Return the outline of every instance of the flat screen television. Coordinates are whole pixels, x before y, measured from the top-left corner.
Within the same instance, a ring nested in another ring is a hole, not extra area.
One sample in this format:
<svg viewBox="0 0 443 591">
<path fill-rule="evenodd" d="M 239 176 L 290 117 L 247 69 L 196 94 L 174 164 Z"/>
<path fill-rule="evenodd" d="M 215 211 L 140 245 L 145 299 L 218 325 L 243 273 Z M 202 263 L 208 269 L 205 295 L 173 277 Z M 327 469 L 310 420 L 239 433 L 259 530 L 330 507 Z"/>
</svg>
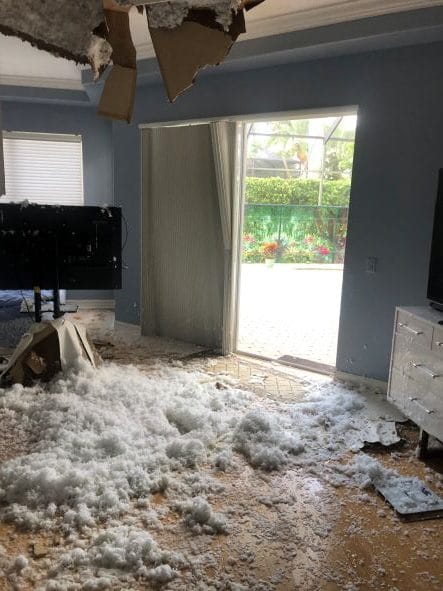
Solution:
<svg viewBox="0 0 443 591">
<path fill-rule="evenodd" d="M 443 169 L 440 169 L 436 204 L 435 209 L 433 234 L 431 251 L 431 255 L 427 296 L 431 303 L 431 306 L 439 310 L 443 311 Z"/>
<path fill-rule="evenodd" d="M 29 290 L 37 286 L 42 289 L 97 290 L 121 289 L 121 208 L 109 207 L 71 206 L 56 206 L 29 204 L 0 204 L 0 290 Z"/>
</svg>

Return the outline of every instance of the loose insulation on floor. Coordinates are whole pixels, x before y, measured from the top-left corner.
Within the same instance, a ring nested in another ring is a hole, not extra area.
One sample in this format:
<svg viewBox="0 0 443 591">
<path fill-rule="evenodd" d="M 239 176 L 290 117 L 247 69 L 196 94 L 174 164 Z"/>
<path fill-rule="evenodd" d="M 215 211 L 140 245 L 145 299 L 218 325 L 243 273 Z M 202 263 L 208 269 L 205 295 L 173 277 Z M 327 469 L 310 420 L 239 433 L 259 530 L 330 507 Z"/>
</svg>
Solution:
<svg viewBox="0 0 443 591">
<path fill-rule="evenodd" d="M 244 458 L 255 469 L 264 472 L 289 468 L 304 469 L 336 485 L 351 483 L 363 485 L 375 469 L 365 461 L 344 466 L 331 460 L 337 460 L 350 450 L 357 452 L 367 440 L 389 444 L 399 440 L 395 431 L 395 413 L 377 394 L 353 391 L 332 381 L 308 385 L 304 400 L 293 405 L 266 400 L 238 388 L 231 379 L 186 370 L 178 365 L 159 365 L 147 374 L 133 367 L 107 364 L 99 369 L 83 366 L 45 386 L 25 388 L 18 385 L 0 392 L 0 414 L 13 420 L 30 440 L 28 452 L 0 465 L 0 518 L 28 529 L 59 532 L 73 541 L 73 549 L 61 556 L 44 590 L 123 588 L 120 581 L 144 580 L 158 586 L 180 589 L 181 572 L 190 558 L 171 549 L 161 549 L 149 531 L 149 525 L 158 521 L 165 509 L 179 515 L 184 529 L 195 535 L 232 535 L 237 517 L 222 508 L 215 510 L 210 501 L 216 499 L 220 486 L 216 477 L 219 471 L 235 471 Z M 139 524 L 123 525 L 122 517 L 129 514 L 133 506 L 146 507 L 143 529 Z M 26 558 L 18 556 L 7 568 L 14 570 L 18 579 L 27 571 Z M 167 509 L 150 504 L 151 496 L 160 493 L 167 497 Z M 80 582 L 72 583 L 72 572 L 81 573 Z"/>
</svg>

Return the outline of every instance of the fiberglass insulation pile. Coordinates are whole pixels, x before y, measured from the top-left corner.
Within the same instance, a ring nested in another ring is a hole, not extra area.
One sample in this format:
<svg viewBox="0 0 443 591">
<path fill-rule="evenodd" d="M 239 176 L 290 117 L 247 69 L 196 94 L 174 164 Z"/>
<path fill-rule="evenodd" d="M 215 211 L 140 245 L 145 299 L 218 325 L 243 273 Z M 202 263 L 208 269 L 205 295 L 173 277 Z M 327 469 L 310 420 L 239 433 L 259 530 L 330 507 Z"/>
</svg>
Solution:
<svg viewBox="0 0 443 591">
<path fill-rule="evenodd" d="M 150 26 L 157 28 L 174 28 L 180 25 L 191 9 L 210 9 L 214 11 L 216 16 L 216 21 L 222 25 L 225 30 L 228 30 L 232 22 L 232 10 L 237 11 L 242 4 L 242 0 L 172 0 L 168 2 L 163 2 L 156 0 L 118 0 L 119 4 L 125 5 L 129 4 L 140 5 L 142 4 L 146 5 Z"/>
<path fill-rule="evenodd" d="M 45 589 L 64 589 L 56 583 L 66 569 L 84 569 L 93 579 L 80 589 L 107 589 L 118 571 L 161 584 L 176 580 L 186 559 L 179 554 L 159 548 L 150 534 L 137 526 L 123 526 L 118 520 L 135 505 L 149 504 L 150 495 L 161 492 L 166 495 L 171 509 L 181 515 L 183 526 L 196 535 L 230 533 L 232 525 L 222 512 L 215 511 L 208 500 L 208 492 L 217 494 L 217 480 L 210 475 L 220 470 L 237 471 L 242 457 L 254 468 L 266 471 L 282 469 L 287 466 L 302 466 L 337 485 L 352 480 L 360 483 L 362 470 L 354 465 L 338 471 L 326 463 L 351 449 L 358 450 L 384 423 L 365 414 L 366 396 L 332 383 L 312 385 L 303 402 L 288 404 L 259 400 L 255 395 L 235 388 L 228 378 L 186 371 L 178 366 L 160 365 L 147 375 L 135 368 L 109 364 L 97 370 L 86 365 L 44 387 L 24 388 L 18 385 L 0 392 L 0 414 L 14 419 L 32 438 L 31 452 L 6 462 L 0 466 L 0 517 L 31 530 L 44 529 L 75 537 L 80 532 L 91 531 L 90 543 L 76 548 L 63 556 L 53 574 L 56 580 Z M 98 583 L 92 573 L 98 568 L 110 569 L 104 581 Z M 157 518 L 154 507 L 148 520 Z"/>
<path fill-rule="evenodd" d="M 111 56 L 111 46 L 104 40 L 92 32 L 101 25 L 104 19 L 102 0 L 53 0 L 49 3 L 35 0 L 1 0 L 0 5 L 0 32 L 9 35 L 15 35 L 35 45 L 40 49 L 47 50 L 55 54 L 84 64 L 91 63 L 95 71 L 108 64 Z"/>
</svg>

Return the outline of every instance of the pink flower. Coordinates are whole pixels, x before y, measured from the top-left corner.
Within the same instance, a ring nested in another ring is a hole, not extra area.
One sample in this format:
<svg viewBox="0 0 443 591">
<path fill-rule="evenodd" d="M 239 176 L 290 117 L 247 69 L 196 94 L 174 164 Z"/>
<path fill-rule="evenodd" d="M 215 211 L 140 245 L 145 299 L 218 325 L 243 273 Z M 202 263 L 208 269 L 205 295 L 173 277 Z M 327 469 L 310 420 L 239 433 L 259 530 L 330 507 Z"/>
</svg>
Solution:
<svg viewBox="0 0 443 591">
<path fill-rule="evenodd" d="M 327 247 L 323 246 L 319 246 L 317 250 L 321 255 L 325 256 L 329 254 L 330 254 L 330 250 Z"/>
</svg>

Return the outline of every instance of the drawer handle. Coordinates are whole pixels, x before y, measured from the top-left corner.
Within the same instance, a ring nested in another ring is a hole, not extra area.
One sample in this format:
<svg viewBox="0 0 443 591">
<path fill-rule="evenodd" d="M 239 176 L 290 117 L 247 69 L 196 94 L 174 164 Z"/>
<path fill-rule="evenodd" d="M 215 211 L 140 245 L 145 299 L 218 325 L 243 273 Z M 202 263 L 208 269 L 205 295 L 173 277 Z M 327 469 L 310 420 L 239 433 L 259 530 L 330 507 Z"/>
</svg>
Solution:
<svg viewBox="0 0 443 591">
<path fill-rule="evenodd" d="M 441 376 L 430 369 L 424 365 L 420 363 L 416 363 L 412 362 L 412 366 L 420 370 L 424 373 L 428 375 L 433 379 L 439 378 Z"/>
<path fill-rule="evenodd" d="M 399 323 L 399 326 L 406 329 L 408 331 L 417 336 L 423 334 L 423 331 L 418 331 L 412 328 L 406 324 L 404 323 Z"/>
<path fill-rule="evenodd" d="M 409 399 L 410 401 L 415 403 L 416 405 L 420 407 L 428 414 L 432 414 L 436 411 L 426 408 L 423 404 L 422 405 L 416 397 L 409 397 Z"/>
<path fill-rule="evenodd" d="M 437 341 L 436 340 L 436 345 L 439 347 L 443 347 L 443 342 Z"/>
</svg>

